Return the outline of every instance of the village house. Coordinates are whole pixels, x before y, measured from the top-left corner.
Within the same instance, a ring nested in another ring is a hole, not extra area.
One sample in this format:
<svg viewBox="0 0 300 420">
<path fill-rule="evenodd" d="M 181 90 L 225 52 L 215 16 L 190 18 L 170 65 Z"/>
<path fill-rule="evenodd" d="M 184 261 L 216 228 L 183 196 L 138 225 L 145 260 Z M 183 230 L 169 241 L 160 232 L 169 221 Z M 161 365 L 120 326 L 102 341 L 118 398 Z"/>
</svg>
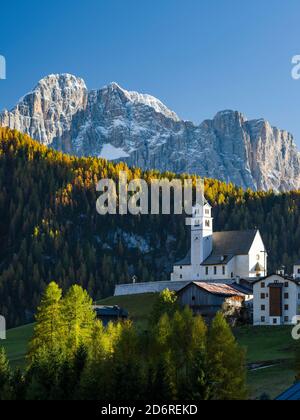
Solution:
<svg viewBox="0 0 300 420">
<path fill-rule="evenodd" d="M 118 306 L 111 306 L 95 305 L 94 309 L 96 313 L 97 319 L 101 320 L 104 326 L 106 326 L 111 322 L 125 321 L 128 317 L 128 312 Z"/>
<path fill-rule="evenodd" d="M 231 280 L 237 278 L 248 278 L 253 279 L 267 275 L 267 252 L 261 236 L 258 230 L 214 232 L 213 227 L 212 208 L 206 201 L 204 205 L 196 205 L 193 209 L 193 213 L 191 225 L 191 246 L 190 250 L 185 258 L 175 264 L 171 276 L 171 281 L 220 281 Z"/>
<path fill-rule="evenodd" d="M 274 326 L 285 325 L 292 325 L 297 323 L 296 316 L 300 314 L 300 278 L 295 276 L 291 277 L 290 277 L 277 274 L 259 279 L 253 283 L 253 293 L 254 297 L 253 306 L 253 324 L 257 326 L 264 325 L 270 325 Z M 295 265 L 294 272 L 298 272 L 298 265 Z"/>
<path fill-rule="evenodd" d="M 217 312 L 222 311 L 228 316 L 238 317 L 243 306 L 251 305 L 253 296 L 252 294 L 252 290 L 237 284 L 230 285 L 221 283 L 195 282 L 192 282 L 187 285 L 177 292 L 178 298 L 178 302 L 181 307 L 189 307 L 195 315 L 200 315 L 208 322 L 213 319 Z"/>
</svg>

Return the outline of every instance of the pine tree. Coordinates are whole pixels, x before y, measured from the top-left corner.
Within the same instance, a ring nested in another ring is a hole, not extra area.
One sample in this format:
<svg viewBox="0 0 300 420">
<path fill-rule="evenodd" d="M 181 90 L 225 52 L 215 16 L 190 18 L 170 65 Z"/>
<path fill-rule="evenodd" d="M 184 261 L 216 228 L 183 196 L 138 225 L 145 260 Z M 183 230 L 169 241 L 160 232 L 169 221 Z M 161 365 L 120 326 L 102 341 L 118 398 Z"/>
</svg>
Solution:
<svg viewBox="0 0 300 420">
<path fill-rule="evenodd" d="M 172 323 L 168 314 L 164 314 L 154 328 L 153 332 L 154 336 L 155 344 L 153 348 L 153 357 L 156 365 L 156 369 L 162 369 L 163 375 L 163 379 L 161 375 L 156 373 L 156 378 L 161 379 L 163 381 L 160 386 L 164 389 L 165 394 L 164 396 L 166 400 L 175 400 L 178 395 L 177 368 L 174 358 L 174 353 L 175 349 L 172 345 L 172 336 L 173 332 Z"/>
<path fill-rule="evenodd" d="M 211 398 L 215 400 L 241 400 L 246 399 L 247 395 L 246 382 L 246 364 L 244 351 L 240 348 L 235 339 L 229 326 L 221 313 L 218 313 L 212 323 L 208 336 L 208 364 L 209 380 L 212 387 L 211 394 Z"/>
<path fill-rule="evenodd" d="M 111 394 L 114 400 L 135 400 L 141 398 L 143 394 L 143 384 L 141 370 L 141 363 L 139 347 L 139 342 L 137 332 L 132 323 L 128 321 L 122 324 L 121 333 L 119 339 L 116 343 L 112 360 L 112 383 Z"/>
<path fill-rule="evenodd" d="M 11 385 L 10 383 L 12 375 L 6 355 L 6 354 L 3 348 L 0 348 L 0 401 L 11 399 L 12 395 Z"/>
<path fill-rule="evenodd" d="M 94 312 L 92 301 L 87 292 L 83 290 L 80 286 L 74 285 L 69 290 L 63 300 L 62 308 L 63 320 L 67 333 L 67 351 L 74 355 L 81 345 L 89 346 L 92 335 L 93 328 L 96 317 L 95 310 Z"/>
<path fill-rule="evenodd" d="M 13 372 L 11 381 L 12 393 L 12 399 L 16 401 L 22 401 L 26 399 L 26 383 L 25 378 L 21 370 L 21 369 L 18 368 Z"/>
<path fill-rule="evenodd" d="M 40 350 L 45 351 L 54 352 L 63 350 L 65 345 L 65 327 L 62 315 L 62 292 L 56 283 L 53 282 L 48 285 L 42 298 L 41 303 L 37 310 L 36 321 L 33 338 L 30 344 L 30 349 L 29 358 L 33 361 L 35 357 L 39 355 Z"/>
<path fill-rule="evenodd" d="M 196 316 L 191 321 L 188 317 L 184 317 L 187 321 L 186 328 L 189 335 L 189 340 L 186 352 L 186 375 L 182 384 L 181 391 L 181 398 L 188 400 L 205 400 L 209 399 L 210 389 L 208 374 L 207 337 L 207 327 L 202 317 Z"/>
<path fill-rule="evenodd" d="M 160 320 L 163 315 L 166 314 L 170 317 L 172 317 L 175 313 L 178 308 L 177 301 L 177 296 L 175 292 L 168 290 L 170 289 L 164 289 L 159 295 L 153 307 L 150 317 L 150 321 L 152 325 L 156 325 Z"/>
</svg>

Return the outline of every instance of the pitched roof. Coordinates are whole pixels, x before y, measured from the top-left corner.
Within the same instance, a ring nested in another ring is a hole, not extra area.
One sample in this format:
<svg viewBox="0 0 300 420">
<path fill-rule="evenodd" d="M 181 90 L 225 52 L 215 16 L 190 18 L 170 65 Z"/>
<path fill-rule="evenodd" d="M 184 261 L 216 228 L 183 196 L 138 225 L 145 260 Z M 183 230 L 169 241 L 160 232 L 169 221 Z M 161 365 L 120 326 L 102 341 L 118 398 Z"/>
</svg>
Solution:
<svg viewBox="0 0 300 420">
<path fill-rule="evenodd" d="M 232 259 L 235 255 L 228 255 L 224 254 L 220 255 L 216 255 L 213 251 L 207 259 L 201 264 L 202 266 L 217 265 L 227 265 Z"/>
<path fill-rule="evenodd" d="M 211 254 L 201 265 L 210 265 L 227 264 L 234 256 L 239 255 L 247 255 L 249 252 L 254 240 L 258 230 L 249 230 L 245 231 L 239 231 L 217 232 L 213 233 L 213 250 Z"/>
<path fill-rule="evenodd" d="M 94 310 L 95 310 L 98 316 L 103 316 L 122 317 L 128 317 L 128 312 L 118 306 L 107 306 L 97 305 L 95 306 L 94 305 Z"/>
<path fill-rule="evenodd" d="M 276 398 L 277 401 L 300 401 L 300 382 L 297 382 L 297 383 L 286 391 Z"/>
<path fill-rule="evenodd" d="M 234 256 L 239 255 L 247 255 L 249 252 L 254 240 L 258 230 L 248 230 L 246 231 L 239 231 L 217 232 L 213 233 L 213 250 L 211 254 L 201 265 L 226 265 Z M 185 258 L 175 263 L 175 266 L 180 266 L 191 265 L 191 251 L 189 251 Z"/>
<path fill-rule="evenodd" d="M 283 275 L 285 276 L 275 273 L 271 274 L 269 274 L 266 276 L 255 279 L 254 280 L 252 283 L 253 286 L 262 281 L 270 279 L 270 278 L 275 276 L 280 278 L 284 281 L 289 281 L 294 283 L 298 285 L 300 285 L 300 283 L 299 279 L 296 279 L 287 275 Z"/>
<path fill-rule="evenodd" d="M 243 285 L 244 284 L 233 283 L 231 286 L 236 290 L 247 295 L 253 295 L 253 288 Z"/>
<path fill-rule="evenodd" d="M 231 297 L 236 296 L 241 297 L 245 297 L 245 293 L 241 292 L 229 285 L 222 283 L 218 283 L 196 282 L 191 282 L 182 289 L 179 292 L 179 293 L 193 284 L 202 289 L 212 294 L 217 295 Z"/>
</svg>

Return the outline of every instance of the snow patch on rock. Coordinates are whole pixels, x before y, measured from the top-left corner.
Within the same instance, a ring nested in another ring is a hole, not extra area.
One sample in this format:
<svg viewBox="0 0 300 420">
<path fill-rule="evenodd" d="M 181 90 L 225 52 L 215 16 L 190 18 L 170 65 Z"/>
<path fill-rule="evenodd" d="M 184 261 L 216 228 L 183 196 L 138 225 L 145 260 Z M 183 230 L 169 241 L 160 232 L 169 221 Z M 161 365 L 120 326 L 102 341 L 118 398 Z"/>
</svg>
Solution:
<svg viewBox="0 0 300 420">
<path fill-rule="evenodd" d="M 101 158 L 109 160 L 116 160 L 124 158 L 128 158 L 130 155 L 120 148 L 117 148 L 110 144 L 105 144 L 102 148 L 101 152 L 99 156 Z"/>
</svg>

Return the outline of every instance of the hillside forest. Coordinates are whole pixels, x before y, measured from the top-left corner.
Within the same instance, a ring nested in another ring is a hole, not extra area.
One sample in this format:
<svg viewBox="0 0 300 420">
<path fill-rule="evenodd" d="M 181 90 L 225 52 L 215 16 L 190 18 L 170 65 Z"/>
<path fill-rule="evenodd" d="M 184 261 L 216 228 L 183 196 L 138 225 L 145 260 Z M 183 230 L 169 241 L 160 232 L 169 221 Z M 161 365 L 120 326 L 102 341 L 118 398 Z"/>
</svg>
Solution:
<svg viewBox="0 0 300 420">
<path fill-rule="evenodd" d="M 175 174 L 129 168 L 123 163 L 115 164 L 99 158 L 76 158 L 53 150 L 41 145 L 27 136 L 13 130 L 0 128 L 0 313 L 6 317 L 9 327 L 31 322 L 41 297 L 47 285 L 53 280 L 64 290 L 75 284 L 86 289 L 94 301 L 112 295 L 116 284 L 131 282 L 134 275 L 141 282 L 164 280 L 169 279 L 174 261 L 183 257 L 190 246 L 190 237 L 184 215 L 100 216 L 96 211 L 96 201 L 99 195 L 96 190 L 97 182 L 103 178 L 110 178 L 118 182 L 119 171 L 126 171 L 128 179 L 142 178 L 150 183 L 151 179 L 176 178 Z M 239 230 L 259 228 L 269 253 L 269 273 L 284 265 L 289 272 L 294 262 L 300 258 L 300 191 L 284 193 L 245 191 L 233 185 L 210 179 L 205 179 L 205 196 L 213 207 L 214 230 Z M 182 179 L 190 177 L 195 181 L 196 177 L 192 175 L 180 175 Z"/>
</svg>

